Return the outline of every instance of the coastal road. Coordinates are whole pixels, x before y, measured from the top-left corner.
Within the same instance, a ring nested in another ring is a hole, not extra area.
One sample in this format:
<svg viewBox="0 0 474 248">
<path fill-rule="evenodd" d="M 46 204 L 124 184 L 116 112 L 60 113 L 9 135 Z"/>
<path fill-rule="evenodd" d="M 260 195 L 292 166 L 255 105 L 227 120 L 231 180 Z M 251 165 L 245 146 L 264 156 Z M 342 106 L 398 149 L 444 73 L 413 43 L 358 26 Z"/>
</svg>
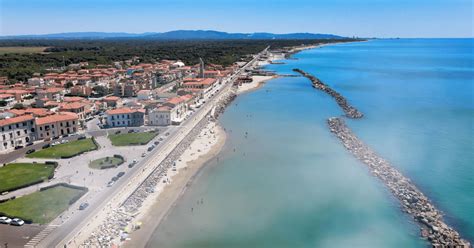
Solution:
<svg viewBox="0 0 474 248">
<path fill-rule="evenodd" d="M 95 199 L 91 201 L 90 207 L 85 211 L 72 217 L 66 222 L 49 233 L 36 247 L 52 247 L 77 246 L 89 236 L 90 232 L 104 222 L 108 212 L 118 208 L 143 181 L 149 176 L 176 146 L 195 126 L 201 120 L 206 117 L 222 95 L 231 88 L 234 80 L 246 69 L 254 64 L 259 58 L 261 54 L 267 51 L 268 47 L 244 66 L 236 71 L 234 74 L 224 81 L 224 84 L 218 94 L 214 95 L 210 100 L 190 117 L 182 123 L 180 127 L 170 130 L 169 137 L 156 148 L 138 165 L 117 182 L 112 188 L 99 193 Z"/>
</svg>

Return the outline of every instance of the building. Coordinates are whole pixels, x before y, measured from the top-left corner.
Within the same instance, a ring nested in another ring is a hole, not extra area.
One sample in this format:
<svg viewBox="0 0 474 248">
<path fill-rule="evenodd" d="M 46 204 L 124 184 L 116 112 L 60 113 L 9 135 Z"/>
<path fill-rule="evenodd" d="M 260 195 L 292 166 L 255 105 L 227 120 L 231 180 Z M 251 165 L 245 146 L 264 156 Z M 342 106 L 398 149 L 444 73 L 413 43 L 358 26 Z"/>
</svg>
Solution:
<svg viewBox="0 0 474 248">
<path fill-rule="evenodd" d="M 0 107 L 10 107 L 14 105 L 16 103 L 15 96 L 11 94 L 1 94 L 0 92 Z"/>
<path fill-rule="evenodd" d="M 139 91 L 138 91 L 137 95 L 137 99 L 140 100 L 151 100 L 152 98 L 152 91 L 150 90 L 141 90 Z"/>
<path fill-rule="evenodd" d="M 78 118 L 81 123 L 84 122 L 87 117 L 87 114 L 90 112 L 91 108 L 86 104 L 82 102 L 62 102 L 64 103 L 60 103 L 59 108 L 60 111 L 65 112 L 71 112 L 77 114 Z"/>
<path fill-rule="evenodd" d="M 177 125 L 181 123 L 186 117 L 188 113 L 189 108 L 189 103 L 193 98 L 193 96 L 188 94 L 188 95 L 179 96 L 168 99 L 162 106 L 151 111 L 148 117 L 149 125 L 171 125 L 169 124 Z"/>
<path fill-rule="evenodd" d="M 34 119 L 33 115 L 21 115 L 23 116 L 18 116 L 4 119 L 0 120 L 0 137 L 1 141 L 0 150 L 1 152 L 13 150 L 15 147 L 24 146 L 31 143 L 35 140 L 35 128 Z"/>
<path fill-rule="evenodd" d="M 106 113 L 107 123 L 108 127 L 121 127 L 140 126 L 144 125 L 145 110 L 143 109 L 134 109 L 123 107 L 125 108 L 120 108 L 106 111 Z"/>
<path fill-rule="evenodd" d="M 204 79 L 205 78 L 217 78 L 221 76 L 220 71 L 212 70 L 207 70 L 203 72 Z"/>
<path fill-rule="evenodd" d="M 37 139 L 42 139 L 47 140 L 53 138 L 57 138 L 61 136 L 76 133 L 78 129 L 78 115 L 74 113 L 68 112 L 60 112 L 60 113 L 38 118 L 35 121 L 37 133 Z"/>
<path fill-rule="evenodd" d="M 106 103 L 107 107 L 110 108 L 114 108 L 118 107 L 121 103 L 121 98 L 120 98 L 116 96 L 110 96 L 103 98 L 103 102 Z"/>
<path fill-rule="evenodd" d="M 148 117 L 148 125 L 155 126 L 166 126 L 171 125 L 171 112 L 172 108 L 168 106 L 161 106 L 159 107 L 154 109 L 149 112 Z"/>
<path fill-rule="evenodd" d="M 192 79 L 185 79 L 183 82 L 182 87 L 186 89 L 204 89 L 204 90 L 209 88 L 215 84 L 217 80 L 212 78 L 194 78 Z"/>
</svg>

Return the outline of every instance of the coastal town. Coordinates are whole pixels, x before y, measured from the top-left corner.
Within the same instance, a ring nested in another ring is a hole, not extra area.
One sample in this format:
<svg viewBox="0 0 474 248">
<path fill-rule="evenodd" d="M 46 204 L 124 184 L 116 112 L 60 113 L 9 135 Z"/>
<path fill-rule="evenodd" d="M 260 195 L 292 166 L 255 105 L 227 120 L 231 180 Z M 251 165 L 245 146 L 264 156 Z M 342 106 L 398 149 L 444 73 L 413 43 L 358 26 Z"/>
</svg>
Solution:
<svg viewBox="0 0 474 248">
<path fill-rule="evenodd" d="M 289 50 L 271 51 L 267 48 L 260 53 L 227 67 L 206 63 L 201 59 L 198 65 L 186 65 L 178 60 L 161 60 L 157 63 L 141 63 L 139 57 L 106 65 L 90 66 L 87 61 L 53 69 L 47 73 L 38 73 L 24 82 L 11 83 L 7 77 L 0 78 L 0 122 L 2 143 L 0 147 L 0 175 L 6 184 L 1 186 L 0 207 L 0 231 L 7 244 L 26 247 L 109 246 L 126 242 L 133 231 L 141 228 L 140 214 L 160 193 L 174 179 L 170 176 L 188 168 L 185 162 L 182 166 L 179 161 L 188 161 L 187 157 L 198 157 L 224 137 L 215 121 L 217 117 L 237 94 L 257 88 L 265 81 L 275 77 L 270 73 L 260 70 L 260 66 L 284 57 Z M 203 143 L 202 139 L 210 139 L 195 151 L 191 149 L 197 141 Z"/>
</svg>

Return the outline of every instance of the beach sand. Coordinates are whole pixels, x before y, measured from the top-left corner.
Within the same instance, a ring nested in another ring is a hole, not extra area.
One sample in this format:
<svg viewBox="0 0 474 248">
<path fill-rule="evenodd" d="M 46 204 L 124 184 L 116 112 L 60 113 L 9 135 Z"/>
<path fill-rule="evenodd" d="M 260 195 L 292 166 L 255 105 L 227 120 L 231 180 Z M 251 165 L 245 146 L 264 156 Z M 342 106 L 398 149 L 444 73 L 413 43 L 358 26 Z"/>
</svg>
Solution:
<svg viewBox="0 0 474 248">
<path fill-rule="evenodd" d="M 126 241 L 121 245 L 124 247 L 145 247 L 148 241 L 151 237 L 155 229 L 166 216 L 192 182 L 194 178 L 203 167 L 205 163 L 217 155 L 221 150 L 225 144 L 226 136 L 225 131 L 215 122 L 210 122 L 201 132 L 191 145 L 184 153 L 176 163 L 176 171 L 168 170 L 166 178 L 171 180 L 165 184 L 161 183 L 157 186 L 157 190 L 147 198 L 142 207 L 140 212 L 135 218 L 134 224 L 141 222 L 141 228 L 131 233 Z"/>
<path fill-rule="evenodd" d="M 252 76 L 253 81 L 250 83 L 244 83 L 238 87 L 237 94 L 241 94 L 245 92 L 249 92 L 250 91 L 255 90 L 261 87 L 267 81 L 275 78 L 278 76 Z"/>
</svg>

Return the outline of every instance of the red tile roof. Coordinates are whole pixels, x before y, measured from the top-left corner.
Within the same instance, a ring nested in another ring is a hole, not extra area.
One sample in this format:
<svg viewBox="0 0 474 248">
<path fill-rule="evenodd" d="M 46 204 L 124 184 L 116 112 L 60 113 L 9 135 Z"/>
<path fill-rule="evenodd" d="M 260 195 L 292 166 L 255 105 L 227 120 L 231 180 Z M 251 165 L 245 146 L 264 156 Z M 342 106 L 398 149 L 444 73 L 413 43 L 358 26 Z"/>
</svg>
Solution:
<svg viewBox="0 0 474 248">
<path fill-rule="evenodd" d="M 125 108 L 119 108 L 111 110 L 106 111 L 107 116 L 108 115 L 125 114 L 129 114 L 138 112 L 145 113 L 145 110 L 143 109 L 134 109 L 123 107 Z"/>
<path fill-rule="evenodd" d="M 63 121 L 71 121 L 78 120 L 78 115 L 74 113 L 68 112 L 61 112 L 56 114 L 47 116 L 45 117 L 41 117 L 36 119 L 36 123 L 37 125 L 41 125 L 50 124 Z"/>
<path fill-rule="evenodd" d="M 107 101 L 118 101 L 120 98 L 116 96 L 109 96 L 107 97 L 106 97 L 102 100 Z"/>
<path fill-rule="evenodd" d="M 0 126 L 4 126 L 18 123 L 22 123 L 22 122 L 34 120 L 34 119 L 33 115 L 20 115 L 22 116 L 13 117 L 0 120 Z"/>
<path fill-rule="evenodd" d="M 78 102 L 69 102 L 65 103 L 61 103 L 60 105 L 60 109 L 65 111 L 69 110 L 78 109 L 86 106 L 86 104 Z"/>
<path fill-rule="evenodd" d="M 27 114 L 31 114 L 34 116 L 46 116 L 54 113 L 50 112 L 48 111 L 50 110 L 43 108 L 29 108 L 25 109 L 21 109 L 23 110 L 17 109 L 12 109 L 7 111 L 18 116 L 21 115 Z"/>
</svg>

